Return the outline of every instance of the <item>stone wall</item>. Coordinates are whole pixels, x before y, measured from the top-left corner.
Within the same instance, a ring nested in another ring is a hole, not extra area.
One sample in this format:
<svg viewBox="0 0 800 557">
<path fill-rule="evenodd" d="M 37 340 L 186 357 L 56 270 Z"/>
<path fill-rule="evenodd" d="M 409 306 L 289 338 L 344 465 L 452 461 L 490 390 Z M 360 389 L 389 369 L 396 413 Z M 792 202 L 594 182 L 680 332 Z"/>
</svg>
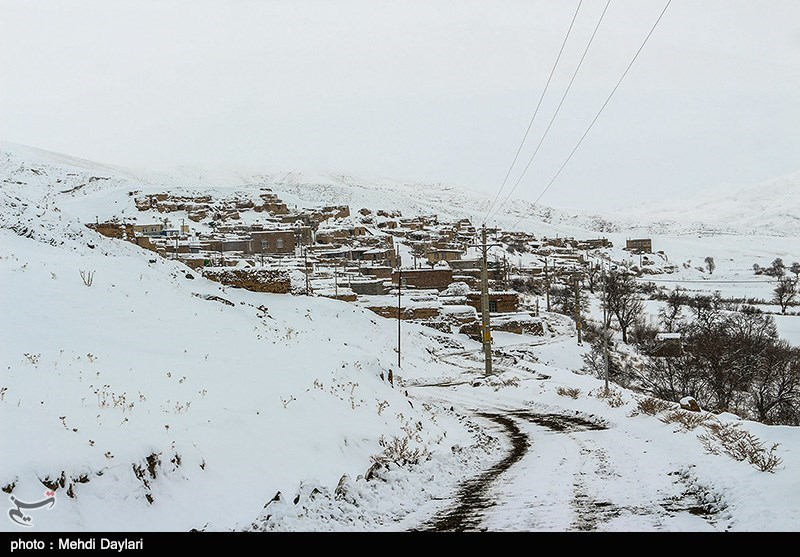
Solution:
<svg viewBox="0 0 800 557">
<path fill-rule="evenodd" d="M 257 268 L 248 268 L 244 269 L 238 268 L 224 268 L 214 267 L 202 269 L 202 274 L 207 278 L 222 284 L 252 291 L 284 294 L 291 292 L 291 282 L 288 272 L 284 270 Z"/>
</svg>

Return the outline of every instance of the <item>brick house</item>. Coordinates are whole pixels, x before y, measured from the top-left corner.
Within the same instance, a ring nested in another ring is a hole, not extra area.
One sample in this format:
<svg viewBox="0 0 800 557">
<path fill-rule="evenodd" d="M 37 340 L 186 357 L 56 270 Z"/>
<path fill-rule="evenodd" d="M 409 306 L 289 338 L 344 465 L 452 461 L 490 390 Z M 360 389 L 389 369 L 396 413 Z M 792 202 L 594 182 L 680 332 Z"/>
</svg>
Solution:
<svg viewBox="0 0 800 557">
<path fill-rule="evenodd" d="M 606 238 L 599 238 L 597 239 L 591 239 L 583 240 L 579 242 L 578 247 L 582 249 L 596 249 L 600 248 L 613 247 L 613 244 Z"/>
<path fill-rule="evenodd" d="M 202 241 L 201 244 L 206 245 L 206 249 L 210 251 L 219 252 L 237 251 L 245 253 L 249 251 L 250 247 L 250 240 L 246 238 L 227 238 L 225 239 L 212 239 L 207 242 Z"/>
<path fill-rule="evenodd" d="M 453 275 L 451 269 L 405 269 L 401 272 L 404 286 L 426 289 L 431 289 L 444 290 L 447 286 L 453 282 Z M 395 271 L 392 274 L 391 281 L 397 285 L 399 272 Z"/>
<path fill-rule="evenodd" d="M 379 248 L 372 248 L 363 252 L 361 259 L 364 261 L 368 261 L 385 263 L 392 267 L 396 266 L 396 254 L 394 249 L 388 248 L 383 249 Z"/>
<path fill-rule="evenodd" d="M 652 253 L 652 239 L 626 239 L 626 250 L 633 252 L 646 253 Z"/>
<path fill-rule="evenodd" d="M 463 254 L 463 250 L 455 249 L 444 248 L 440 249 L 432 249 L 426 252 L 425 255 L 429 264 L 434 264 L 440 261 L 446 261 L 459 260 Z"/>
<path fill-rule="evenodd" d="M 250 241 L 249 252 L 254 253 L 283 254 L 294 254 L 296 242 L 295 230 L 266 230 L 260 231 L 252 232 Z"/>
<path fill-rule="evenodd" d="M 383 279 L 391 279 L 392 273 L 392 268 L 388 266 L 375 266 L 373 267 L 361 267 L 360 270 L 361 274 L 366 276 L 370 276 Z"/>
<path fill-rule="evenodd" d="M 489 311 L 492 313 L 510 313 L 519 311 L 519 295 L 515 292 L 493 292 L 489 291 Z M 466 304 L 472 306 L 478 311 L 482 311 L 481 302 L 481 292 L 472 292 L 467 294 L 466 299 Z"/>
</svg>

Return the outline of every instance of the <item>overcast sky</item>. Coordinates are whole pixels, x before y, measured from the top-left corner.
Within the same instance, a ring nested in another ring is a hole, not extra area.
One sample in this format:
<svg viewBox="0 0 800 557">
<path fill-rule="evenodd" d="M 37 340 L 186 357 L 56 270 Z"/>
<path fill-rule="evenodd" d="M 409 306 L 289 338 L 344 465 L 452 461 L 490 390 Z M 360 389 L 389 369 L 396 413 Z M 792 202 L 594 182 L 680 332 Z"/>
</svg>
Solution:
<svg viewBox="0 0 800 557">
<path fill-rule="evenodd" d="M 110 163 L 141 167 L 234 165 L 265 170 L 338 171 L 420 181 L 439 181 L 495 194 L 501 186 L 546 83 L 579 0 L 394 1 L 118 0 L 0 0 L 0 139 Z M 520 175 L 553 115 L 607 0 L 583 0 L 572 33 L 526 144 L 500 198 L 518 197 L 560 207 L 601 209 L 688 195 L 704 188 L 761 181 L 800 170 L 800 2 L 796 0 L 673 0 L 650 40 L 578 150 L 545 193 L 545 189 L 602 106 L 668 0 L 613 0 L 557 118 L 526 173 Z"/>
</svg>

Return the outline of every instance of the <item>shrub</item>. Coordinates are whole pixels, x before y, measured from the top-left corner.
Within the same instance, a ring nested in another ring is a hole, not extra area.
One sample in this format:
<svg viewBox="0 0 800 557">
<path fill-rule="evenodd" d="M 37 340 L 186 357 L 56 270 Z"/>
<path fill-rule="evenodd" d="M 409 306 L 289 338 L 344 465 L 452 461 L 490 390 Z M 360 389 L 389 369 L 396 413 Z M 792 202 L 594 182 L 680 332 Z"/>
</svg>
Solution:
<svg viewBox="0 0 800 557">
<path fill-rule="evenodd" d="M 768 451 L 762 442 L 750 433 L 742 429 L 739 424 L 733 423 L 724 424 L 716 421 L 704 425 L 708 433 L 697 436 L 709 454 L 725 454 L 738 461 L 746 461 L 761 471 L 772 472 L 782 461 L 775 453 L 779 445 L 774 443 Z"/>
<path fill-rule="evenodd" d="M 657 414 L 674 408 L 674 404 L 664 400 L 652 397 L 645 397 L 637 400 L 637 407 L 636 409 L 637 413 L 641 413 L 653 416 Z"/>
<path fill-rule="evenodd" d="M 95 271 L 91 271 L 79 270 L 80 275 L 84 284 L 88 287 L 92 286 Z"/>
<path fill-rule="evenodd" d="M 623 406 L 625 402 L 620 391 L 610 388 L 606 389 L 603 387 L 590 392 L 589 394 L 597 398 L 604 399 L 608 405 L 615 408 Z"/>
<path fill-rule="evenodd" d="M 404 438 L 394 437 L 388 442 L 382 436 L 379 442 L 383 448 L 382 452 L 376 455 L 372 455 L 371 459 L 374 464 L 383 465 L 393 462 L 400 466 L 411 465 L 417 464 L 422 460 L 428 459 L 429 454 L 427 449 L 418 447 L 412 448 L 410 444 L 411 437 L 407 434 Z"/>
<path fill-rule="evenodd" d="M 576 399 L 580 396 L 581 392 L 579 388 L 572 388 L 558 387 L 556 393 L 562 396 L 567 396 L 571 398 Z"/>
<path fill-rule="evenodd" d="M 688 411 L 680 409 L 676 409 L 669 412 L 659 419 L 665 423 L 676 423 L 680 425 L 680 430 L 687 431 L 693 430 L 699 426 L 704 425 L 710 420 L 710 416 L 705 413 Z"/>
</svg>

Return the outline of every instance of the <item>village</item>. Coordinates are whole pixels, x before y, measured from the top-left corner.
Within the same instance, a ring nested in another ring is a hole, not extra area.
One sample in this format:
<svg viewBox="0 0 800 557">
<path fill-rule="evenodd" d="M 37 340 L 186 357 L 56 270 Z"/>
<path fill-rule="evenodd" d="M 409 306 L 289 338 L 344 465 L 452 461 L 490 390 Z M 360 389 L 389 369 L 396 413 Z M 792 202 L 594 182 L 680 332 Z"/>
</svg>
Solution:
<svg viewBox="0 0 800 557">
<path fill-rule="evenodd" d="M 345 205 L 290 209 L 270 188 L 259 187 L 256 194 L 232 194 L 219 199 L 209 195 L 142 194 L 129 191 L 139 215 L 122 221 L 117 217 L 85 225 L 99 233 L 136 244 L 162 257 L 180 261 L 187 266 L 186 278 L 194 278 L 192 271 L 227 286 L 269 293 L 323 296 L 357 304 L 385 317 L 416 322 L 446 332 L 461 333 L 480 340 L 482 241 L 478 228 L 468 218 L 444 222 L 436 215 L 403 216 L 399 211 L 361 209 L 355 212 Z M 599 260 L 607 259 L 612 244 L 607 238 L 538 238 L 528 233 L 487 227 L 487 265 L 488 303 L 492 330 L 539 335 L 547 334 L 547 325 L 540 317 L 540 310 L 550 309 L 549 293 L 554 284 L 570 288 L 588 279 Z M 651 238 L 627 240 L 625 250 L 638 255 L 640 264 L 631 269 L 640 274 L 670 271 L 669 265 L 653 270 L 654 259 L 667 260 L 662 251 L 654 253 Z"/>
</svg>

